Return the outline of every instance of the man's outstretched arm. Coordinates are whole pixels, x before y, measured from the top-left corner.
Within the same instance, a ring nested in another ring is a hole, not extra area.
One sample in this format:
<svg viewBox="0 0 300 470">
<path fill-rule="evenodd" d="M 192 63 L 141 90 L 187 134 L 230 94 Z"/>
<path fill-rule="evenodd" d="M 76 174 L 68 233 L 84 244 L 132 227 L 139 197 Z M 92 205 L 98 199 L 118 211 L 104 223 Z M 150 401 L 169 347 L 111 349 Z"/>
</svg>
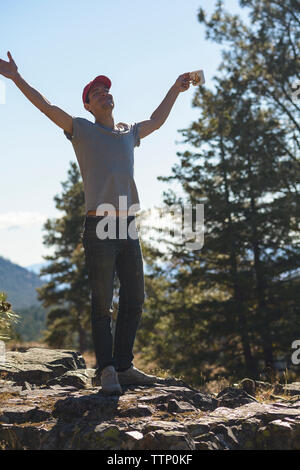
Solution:
<svg viewBox="0 0 300 470">
<path fill-rule="evenodd" d="M 68 132 L 72 135 L 73 131 L 73 121 L 71 116 L 58 107 L 52 104 L 41 94 L 27 83 L 21 76 L 18 71 L 18 68 L 11 55 L 10 52 L 7 52 L 9 62 L 0 59 L 0 74 L 12 80 L 27 98 L 42 112 L 61 128 Z"/>
<path fill-rule="evenodd" d="M 142 121 L 138 123 L 139 127 L 139 134 L 141 139 L 156 130 L 159 129 L 166 120 L 169 115 L 172 108 L 180 92 L 186 91 L 190 85 L 190 77 L 189 73 L 185 73 L 180 75 L 174 84 L 170 89 L 164 99 L 158 107 L 152 114 L 149 120 Z"/>
</svg>

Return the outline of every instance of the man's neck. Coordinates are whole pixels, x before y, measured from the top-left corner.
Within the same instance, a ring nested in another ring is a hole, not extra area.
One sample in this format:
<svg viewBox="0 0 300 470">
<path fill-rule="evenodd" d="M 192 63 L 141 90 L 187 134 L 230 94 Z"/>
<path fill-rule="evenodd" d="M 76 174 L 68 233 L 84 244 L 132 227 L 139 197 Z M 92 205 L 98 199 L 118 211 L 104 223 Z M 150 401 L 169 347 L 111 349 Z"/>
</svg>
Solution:
<svg viewBox="0 0 300 470">
<path fill-rule="evenodd" d="M 111 114 L 106 116 L 96 116 L 95 119 L 95 123 L 97 123 L 106 127 L 113 129 L 115 128 L 114 120 Z"/>
</svg>

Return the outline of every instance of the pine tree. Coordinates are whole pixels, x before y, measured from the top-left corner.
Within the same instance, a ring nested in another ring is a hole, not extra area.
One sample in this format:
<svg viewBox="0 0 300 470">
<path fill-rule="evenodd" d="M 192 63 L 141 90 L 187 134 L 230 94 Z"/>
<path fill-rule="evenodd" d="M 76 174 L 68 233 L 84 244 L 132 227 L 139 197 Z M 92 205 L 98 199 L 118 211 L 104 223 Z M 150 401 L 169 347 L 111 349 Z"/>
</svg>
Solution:
<svg viewBox="0 0 300 470">
<path fill-rule="evenodd" d="M 63 191 L 61 195 L 56 195 L 54 199 L 58 210 L 62 211 L 62 217 L 52 220 L 48 219 L 45 224 L 44 229 L 46 233 L 43 239 L 46 247 L 55 247 L 55 254 L 44 256 L 45 260 L 49 261 L 48 265 L 41 270 L 41 275 L 51 275 L 51 280 L 38 289 L 39 297 L 45 307 L 51 307 L 47 316 L 47 329 L 45 335 L 46 342 L 53 347 L 72 347 L 76 345 L 82 353 L 91 346 L 90 331 L 90 297 L 86 264 L 81 240 L 84 218 L 84 196 L 83 185 L 77 164 L 71 161 L 67 181 L 62 183 Z"/>
<path fill-rule="evenodd" d="M 13 324 L 19 322 L 19 315 L 13 311 L 11 303 L 7 301 L 7 294 L 4 292 L 0 292 L 0 341 L 8 340 L 14 336 L 15 336 L 15 332 L 13 328 Z"/>
<path fill-rule="evenodd" d="M 189 151 L 178 153 L 181 162 L 173 167 L 172 176 L 158 178 L 165 182 L 175 181 L 181 184 L 186 198 L 175 198 L 172 191 L 166 192 L 164 202 L 168 205 L 178 203 L 205 204 L 205 246 L 199 251 L 188 251 L 182 243 L 170 244 L 171 262 L 167 269 L 172 278 L 165 286 L 165 301 L 161 300 L 162 314 L 152 327 L 151 336 L 153 351 L 157 351 L 159 362 L 172 370 L 200 380 L 200 371 L 208 375 L 220 373 L 258 377 L 261 359 L 266 367 L 272 367 L 277 354 L 291 355 L 290 343 L 299 336 L 300 330 L 295 318 L 299 313 L 299 297 L 298 282 L 285 277 L 299 268 L 300 257 L 299 236 L 299 152 L 295 112 L 299 111 L 299 105 L 293 102 L 288 90 L 295 77 L 299 76 L 299 61 L 295 55 L 295 46 L 300 43 L 293 11 L 278 2 L 244 1 L 240 5 L 249 7 L 253 24 L 246 27 L 238 17 L 233 17 L 223 11 L 222 2 L 217 2 L 217 8 L 209 22 L 201 8 L 198 21 L 205 23 L 208 37 L 220 42 L 227 41 L 230 46 L 219 69 L 226 70 L 226 77 L 216 77 L 217 84 L 215 94 L 200 86 L 195 95 L 192 106 L 201 108 L 199 120 L 181 131 L 187 142 L 197 149 L 197 154 Z M 157 318 L 152 310 L 150 303 L 149 317 Z"/>
</svg>

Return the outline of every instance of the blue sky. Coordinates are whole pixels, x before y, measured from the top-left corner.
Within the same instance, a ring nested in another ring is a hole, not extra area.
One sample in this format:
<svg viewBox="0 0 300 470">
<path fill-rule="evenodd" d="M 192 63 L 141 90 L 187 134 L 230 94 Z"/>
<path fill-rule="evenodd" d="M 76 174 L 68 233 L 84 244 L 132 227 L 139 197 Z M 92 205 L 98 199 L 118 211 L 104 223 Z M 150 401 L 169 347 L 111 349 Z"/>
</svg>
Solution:
<svg viewBox="0 0 300 470">
<path fill-rule="evenodd" d="M 213 79 L 221 59 L 221 46 L 206 40 L 204 27 L 197 21 L 197 13 L 201 5 L 208 13 L 213 12 L 215 0 L 175 0 L 116 0 L 112 2 L 97 0 L 34 0 L 1 1 L 0 58 L 7 60 L 7 50 L 11 53 L 23 78 L 50 101 L 74 116 L 84 117 L 94 122 L 92 116 L 83 108 L 81 98 L 83 87 L 98 74 L 108 75 L 112 82 L 111 92 L 115 103 L 113 114 L 115 122 L 137 122 L 149 118 L 180 74 L 197 69 L 204 69 L 207 87 L 214 89 Z M 13 83 L 4 77 L 0 77 L 5 93 L 5 102 L 0 105 L 1 138 L 0 145 L 2 183 L 0 191 L 0 255 L 23 266 L 43 262 L 43 255 L 52 252 L 42 244 L 42 226 L 47 218 L 61 217 L 61 213 L 56 210 L 53 197 L 61 192 L 61 182 L 66 180 L 70 161 L 77 161 L 72 146 L 64 135 L 63 131 L 33 106 Z M 157 181 L 157 176 L 170 174 L 172 165 L 178 160 L 176 152 L 183 152 L 187 145 L 178 143 L 183 138 L 177 130 L 189 126 L 199 115 L 199 111 L 190 107 L 195 89 L 191 86 L 189 90 L 180 94 L 165 124 L 156 132 L 141 140 L 141 146 L 135 149 L 135 179 L 139 193 L 142 209 L 162 204 L 162 192 L 168 188 L 168 184 Z M 245 11 L 240 9 L 236 0 L 226 0 L 225 5 L 230 12 L 246 15 Z"/>
</svg>

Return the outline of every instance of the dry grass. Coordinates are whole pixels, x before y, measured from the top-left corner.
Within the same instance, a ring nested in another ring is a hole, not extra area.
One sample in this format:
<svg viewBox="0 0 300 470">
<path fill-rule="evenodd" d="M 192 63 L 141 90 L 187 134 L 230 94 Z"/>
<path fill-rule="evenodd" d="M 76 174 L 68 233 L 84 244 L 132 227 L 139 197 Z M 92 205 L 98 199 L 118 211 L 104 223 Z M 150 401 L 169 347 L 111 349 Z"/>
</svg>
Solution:
<svg viewBox="0 0 300 470">
<path fill-rule="evenodd" d="M 158 364 L 154 361 L 147 363 L 146 362 L 143 358 L 142 354 L 140 353 L 135 353 L 134 360 L 134 366 L 144 371 L 145 373 L 152 374 L 156 375 L 163 374 L 162 377 L 166 377 L 171 373 L 167 370 L 162 369 L 157 365 Z"/>
<path fill-rule="evenodd" d="M 274 398 L 272 398 L 274 393 L 275 387 L 275 385 L 270 388 L 271 389 L 265 390 L 258 390 L 255 397 L 258 402 L 263 403 L 269 403 L 274 402 Z"/>
<path fill-rule="evenodd" d="M 230 381 L 227 379 L 223 377 L 218 378 L 220 379 L 210 381 L 208 382 L 202 387 L 203 391 L 205 391 L 212 394 L 219 394 L 223 389 L 232 385 Z"/>
</svg>

